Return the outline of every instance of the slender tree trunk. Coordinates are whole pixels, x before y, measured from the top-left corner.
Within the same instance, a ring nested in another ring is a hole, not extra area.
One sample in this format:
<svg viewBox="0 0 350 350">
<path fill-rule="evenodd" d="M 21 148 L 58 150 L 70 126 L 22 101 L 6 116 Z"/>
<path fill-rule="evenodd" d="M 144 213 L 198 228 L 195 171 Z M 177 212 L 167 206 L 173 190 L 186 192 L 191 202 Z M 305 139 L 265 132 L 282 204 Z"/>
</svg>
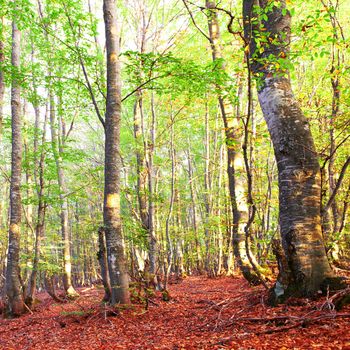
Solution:
<svg viewBox="0 0 350 350">
<path fill-rule="evenodd" d="M 119 303 L 125 304 L 130 303 L 128 275 L 125 252 L 125 246 L 122 235 L 121 228 L 120 205 L 120 171 L 121 167 L 120 150 L 120 130 L 121 108 L 121 88 L 119 54 L 119 42 L 117 26 L 116 5 L 116 0 L 104 0 L 103 5 L 103 10 L 105 26 L 107 61 L 107 94 L 105 124 L 105 172 L 104 205 L 103 213 L 104 219 L 104 227 L 106 235 L 106 240 L 108 267 L 111 285 L 111 297 L 110 301 L 112 305 Z"/>
<path fill-rule="evenodd" d="M 151 110 L 152 118 L 150 131 L 151 135 L 150 145 L 149 143 L 148 148 L 148 155 L 146 165 L 147 163 L 148 177 L 148 227 L 149 245 L 150 267 L 150 272 L 156 275 L 157 271 L 157 239 L 155 227 L 155 207 L 153 185 L 154 172 L 153 165 L 154 150 L 156 139 L 156 115 L 154 101 L 154 96 L 152 93 L 151 100 Z"/>
<path fill-rule="evenodd" d="M 190 188 L 192 207 L 192 219 L 194 234 L 195 243 L 196 255 L 196 264 L 197 272 L 202 273 L 202 259 L 200 246 L 198 230 L 197 215 L 197 209 L 195 193 L 194 186 L 193 167 L 191 157 L 189 149 L 187 154 L 188 162 L 188 169 Z M 190 144 L 188 148 L 190 149 Z"/>
<path fill-rule="evenodd" d="M 183 244 L 183 230 L 181 216 L 181 210 L 180 193 L 178 189 L 177 188 L 175 195 L 174 201 L 174 205 L 176 209 L 176 223 L 175 234 L 176 246 L 175 250 L 176 254 L 175 259 L 175 272 L 178 277 L 183 277 L 184 273 L 184 267 Z"/>
<path fill-rule="evenodd" d="M 48 114 L 48 109 L 46 112 L 44 122 L 42 129 L 42 139 L 41 144 L 40 159 L 38 159 L 38 146 L 39 130 L 40 112 L 37 103 L 34 104 L 35 116 L 35 124 L 34 147 L 34 161 L 36 174 L 35 179 L 37 187 L 38 203 L 35 231 L 35 236 L 34 255 L 32 269 L 25 298 L 26 303 L 29 307 L 32 305 L 36 288 L 38 271 L 39 269 L 39 262 L 41 254 L 41 242 L 45 233 L 45 223 L 46 205 L 44 197 L 45 186 L 44 173 L 46 152 L 44 148 L 46 137 L 46 130 Z"/>
<path fill-rule="evenodd" d="M 223 263 L 224 253 L 224 240 L 221 219 L 222 221 L 222 215 L 221 211 L 222 207 L 222 196 L 218 195 L 217 202 L 217 217 L 221 220 L 218 224 L 218 250 L 219 248 L 218 257 L 218 265 L 216 274 L 219 275 L 223 274 L 225 272 Z M 220 157 L 219 166 L 218 185 L 218 189 L 221 189 L 222 185 L 223 171 L 223 164 L 224 152 L 223 147 L 220 147 Z"/>
<path fill-rule="evenodd" d="M 23 277 L 23 282 L 25 289 L 30 277 L 31 264 L 33 249 L 34 238 L 35 234 L 33 226 L 33 206 L 31 200 L 33 196 L 33 186 L 32 169 L 28 166 L 30 163 L 29 159 L 29 155 L 30 151 L 27 137 L 23 137 L 24 153 L 24 163 L 28 164 L 25 168 L 26 190 L 26 197 L 28 204 L 24 207 L 24 213 L 26 225 L 25 235 L 24 240 L 24 251 L 26 258 L 26 266 L 24 270 Z M 24 100 L 23 107 L 23 119 L 26 115 L 26 103 Z M 26 291 L 24 289 L 24 295 L 26 295 Z"/>
<path fill-rule="evenodd" d="M 75 298 L 78 294 L 72 284 L 71 248 L 70 239 L 69 217 L 68 212 L 68 205 L 67 194 L 68 192 L 66 184 L 65 175 L 62 164 L 62 158 L 64 143 L 63 137 L 59 137 L 58 131 L 59 127 L 57 126 L 55 109 L 56 105 L 51 91 L 50 93 L 50 117 L 51 139 L 51 143 L 56 166 L 58 182 L 61 210 L 60 214 L 61 222 L 61 231 L 63 243 L 63 262 L 64 266 L 63 271 L 63 282 L 65 291 L 68 297 Z"/>
<path fill-rule="evenodd" d="M 137 177 L 137 195 L 138 199 L 141 222 L 143 229 L 148 232 L 149 228 L 148 208 L 147 199 L 147 190 L 148 174 L 146 166 L 146 151 L 144 145 L 144 137 L 146 137 L 143 133 L 143 129 L 142 124 L 144 123 L 143 116 L 143 106 L 142 91 L 139 90 L 136 94 L 136 100 L 134 104 L 134 136 L 136 143 L 136 155 Z"/>
<path fill-rule="evenodd" d="M 105 290 L 105 294 L 103 300 L 104 301 L 109 301 L 111 297 L 111 289 L 110 280 L 108 272 L 108 264 L 106 248 L 106 242 L 104 229 L 101 226 L 98 231 L 98 240 L 99 250 L 97 255 L 101 270 L 101 274 L 104 288 Z"/>
<path fill-rule="evenodd" d="M 238 104 L 237 109 L 237 117 L 234 116 L 234 108 L 223 96 L 219 95 L 218 98 L 222 117 L 224 122 L 227 150 L 227 160 L 228 164 L 227 168 L 229 187 L 233 216 L 233 239 L 234 251 L 240 270 L 249 283 L 256 285 L 260 283 L 260 279 L 251 264 L 248 253 L 259 269 L 260 269 L 252 253 L 246 251 L 245 236 L 245 230 L 249 217 L 249 210 L 246 195 L 245 185 L 246 181 L 244 176 L 245 170 L 243 155 L 241 149 L 243 141 L 239 123 L 240 113 Z M 209 36 L 213 61 L 222 60 L 222 51 L 220 43 L 220 35 L 218 19 L 215 2 L 211 1 L 206 1 L 206 8 L 210 10 L 210 14 L 208 18 Z M 222 70 L 225 70 L 225 65 L 220 63 Z M 240 86 L 239 91 L 242 91 Z M 239 93 L 239 100 L 241 94 Z"/>
<path fill-rule="evenodd" d="M 19 79 L 16 75 L 20 67 L 20 46 L 21 34 L 17 27 L 16 23 L 13 19 L 12 26 L 12 54 L 11 61 L 13 67 L 16 71 L 12 79 L 11 94 L 12 133 L 12 150 L 11 173 L 10 196 L 10 222 L 8 244 L 7 269 L 6 272 L 6 307 L 5 312 L 7 316 L 11 317 L 21 315 L 25 310 L 20 275 L 19 255 L 20 249 L 21 210 L 21 192 L 20 188 L 21 182 L 22 142 L 21 129 L 20 83 Z"/>
<path fill-rule="evenodd" d="M 209 222 L 211 214 L 211 189 L 210 182 L 211 184 L 210 177 L 210 139 L 209 118 L 209 114 L 208 105 L 206 105 L 205 118 L 205 138 L 204 142 L 205 146 L 205 159 L 204 182 L 204 195 L 205 217 L 205 225 L 204 229 L 205 239 L 205 269 L 208 274 L 211 274 L 211 266 L 210 239 L 210 235 Z"/>
<path fill-rule="evenodd" d="M 136 141 L 137 175 L 137 191 L 140 215 L 142 225 L 147 234 L 149 247 L 148 246 L 149 262 L 149 272 L 156 277 L 157 271 L 157 239 L 154 227 L 154 202 L 152 197 L 153 185 L 152 181 L 153 163 L 153 157 L 155 141 L 155 137 L 156 117 L 154 103 L 154 97 L 152 93 L 151 98 L 151 113 L 152 117 L 150 128 L 150 140 L 148 140 L 148 136 L 146 132 L 145 123 L 143 101 L 143 93 L 141 88 L 136 93 L 136 100 L 134 106 L 134 136 Z M 137 11 L 140 20 L 137 26 L 137 43 L 138 49 L 141 54 L 145 54 L 147 43 L 147 33 L 152 15 L 152 11 L 147 19 L 147 7 L 145 2 L 140 2 Z M 142 57 L 139 64 L 140 72 L 138 78 L 142 81 L 143 76 L 142 71 L 144 67 L 144 61 Z"/>
<path fill-rule="evenodd" d="M 336 17 L 339 10 L 339 4 L 336 0 L 335 11 L 332 15 L 329 11 L 329 14 L 333 30 L 332 55 L 332 60 L 330 73 L 331 75 L 332 97 L 332 110 L 329 129 L 330 144 L 328 170 L 329 190 L 329 196 L 332 195 L 336 187 L 335 171 L 334 167 L 335 163 L 336 155 L 335 126 L 338 117 L 340 105 L 340 77 L 339 73 L 341 70 L 341 64 L 344 60 L 344 57 L 337 46 L 337 42 L 340 40 L 338 32 L 339 31 L 338 24 L 339 23 Z M 335 263 L 339 258 L 339 251 L 338 238 L 337 238 L 339 230 L 339 214 L 338 205 L 335 197 L 331 206 L 332 220 L 332 224 L 325 226 L 331 228 L 331 232 L 324 232 L 327 240 L 331 247 L 328 253 Z"/>
<path fill-rule="evenodd" d="M 317 292 L 326 279 L 333 276 L 325 250 L 322 237 L 320 213 L 321 204 L 320 181 L 320 169 L 317 159 L 316 152 L 308 122 L 302 112 L 292 92 L 291 86 L 287 71 L 278 70 L 274 65 L 262 63 L 271 55 L 277 59 L 281 57 L 286 57 L 289 49 L 291 16 L 286 9 L 286 0 L 280 1 L 280 6 L 274 6 L 267 14 L 267 20 L 257 21 L 252 22 L 252 18 L 256 15 L 254 5 L 258 5 L 257 0 L 244 0 L 243 5 L 243 10 L 245 37 L 250 46 L 250 58 L 248 65 L 254 74 L 258 74 L 262 78 L 258 83 L 258 97 L 270 134 L 273 143 L 278 170 L 280 227 L 283 247 L 290 271 L 288 278 L 279 278 L 273 291 L 276 297 L 284 298 L 289 295 L 309 295 Z M 264 50 L 257 50 L 255 35 L 267 35 L 272 39 L 270 44 L 264 46 Z M 268 1 L 259 1 L 262 10 L 266 9 Z M 263 25 L 264 31 L 257 34 Z"/>
<path fill-rule="evenodd" d="M 171 120 L 170 133 L 170 145 L 171 169 L 171 192 L 169 206 L 168 214 L 166 220 L 166 229 L 167 251 L 167 264 L 165 280 L 165 284 L 164 288 L 166 289 L 169 276 L 172 266 L 174 251 L 172 240 L 170 233 L 170 222 L 173 216 L 174 203 L 175 199 L 175 193 L 176 171 L 176 152 L 174 146 L 174 120 L 173 116 Z"/>
</svg>

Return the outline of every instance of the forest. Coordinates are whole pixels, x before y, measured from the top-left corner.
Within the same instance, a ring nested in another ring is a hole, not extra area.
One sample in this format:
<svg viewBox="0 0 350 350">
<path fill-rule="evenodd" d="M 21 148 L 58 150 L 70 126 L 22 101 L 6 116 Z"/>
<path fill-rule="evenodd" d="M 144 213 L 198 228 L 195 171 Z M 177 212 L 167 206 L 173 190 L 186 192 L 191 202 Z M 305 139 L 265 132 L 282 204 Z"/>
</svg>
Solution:
<svg viewBox="0 0 350 350">
<path fill-rule="evenodd" d="M 350 349 L 350 227 L 349 220 L 350 184 L 349 170 L 350 108 L 350 1 L 343 0 L 0 0 L 0 315 L 0 349 Z"/>
</svg>

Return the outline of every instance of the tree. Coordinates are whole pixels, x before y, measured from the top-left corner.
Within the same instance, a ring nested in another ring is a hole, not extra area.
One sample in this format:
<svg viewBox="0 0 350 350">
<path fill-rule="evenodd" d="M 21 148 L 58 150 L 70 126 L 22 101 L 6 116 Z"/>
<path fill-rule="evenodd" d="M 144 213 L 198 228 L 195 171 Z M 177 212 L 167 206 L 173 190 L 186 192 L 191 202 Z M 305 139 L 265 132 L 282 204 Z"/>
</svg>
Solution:
<svg viewBox="0 0 350 350">
<path fill-rule="evenodd" d="M 278 2 L 244 0 L 243 6 L 244 34 L 249 55 L 248 66 L 257 78 L 257 85 L 259 102 L 266 121 L 273 144 L 278 170 L 279 198 L 279 220 L 282 242 L 287 264 L 283 266 L 273 291 L 276 297 L 285 297 L 291 295 L 304 296 L 316 293 L 328 279 L 333 276 L 327 257 L 322 237 L 320 213 L 321 204 L 320 181 L 320 169 L 313 140 L 308 122 L 301 110 L 298 103 L 293 94 L 288 69 L 288 59 L 291 29 L 291 16 L 286 7 L 286 1 L 282 0 Z"/>
<path fill-rule="evenodd" d="M 72 279 L 71 248 L 69 226 L 67 188 L 64 170 L 62 164 L 62 157 L 67 136 L 64 132 L 65 128 L 61 131 L 59 127 L 56 124 L 55 101 L 51 91 L 50 93 L 49 99 L 50 103 L 50 119 L 51 137 L 52 151 L 55 159 L 58 183 L 61 210 L 60 214 L 61 222 L 61 229 L 63 244 L 63 281 L 65 292 L 69 298 L 74 298 L 78 296 L 78 294 L 75 290 L 72 284 Z M 59 124 L 62 125 L 62 117 Z"/>
<path fill-rule="evenodd" d="M 35 169 L 34 174 L 37 189 L 38 203 L 37 214 L 35 226 L 35 235 L 34 254 L 32 268 L 25 295 L 25 302 L 30 308 L 33 303 L 39 269 L 39 263 L 41 255 L 41 246 L 45 233 L 45 220 L 46 214 L 45 191 L 45 179 L 44 175 L 45 169 L 45 159 L 46 155 L 45 152 L 46 130 L 48 115 L 48 107 L 46 110 L 43 126 L 43 131 L 41 137 L 40 158 L 39 155 L 39 143 L 40 111 L 38 103 L 38 98 L 35 83 L 33 83 L 35 96 L 33 104 L 35 115 L 34 146 L 34 165 Z"/>
<path fill-rule="evenodd" d="M 256 261 L 254 256 L 250 249 L 249 244 L 246 244 L 246 227 L 248 223 L 250 215 L 245 186 L 246 179 L 244 175 L 244 159 L 242 149 L 243 139 L 239 124 L 240 114 L 240 105 L 237 106 L 235 115 L 234 107 L 227 98 L 222 93 L 218 95 L 218 100 L 225 129 L 226 144 L 227 150 L 227 170 L 230 196 L 233 215 L 233 238 L 234 252 L 238 262 L 239 267 L 247 281 L 252 284 L 259 284 L 261 280 L 259 269 L 261 268 Z M 224 72 L 226 71 L 226 66 L 223 60 L 220 31 L 220 30 L 215 2 L 206 0 L 205 5 L 209 12 L 208 16 L 209 40 L 211 48 L 213 63 L 217 62 L 218 68 Z"/>
<path fill-rule="evenodd" d="M 6 280 L 6 294 L 7 298 L 5 311 L 8 316 L 20 316 L 25 310 L 21 283 L 19 262 L 20 244 L 21 210 L 21 190 L 20 192 L 21 178 L 22 146 L 21 125 L 20 81 L 19 80 L 20 56 L 20 44 L 21 34 L 14 19 L 12 20 L 12 51 L 11 60 L 13 71 L 11 91 L 12 138 L 12 150 L 11 173 L 10 196 L 10 220 L 7 261 Z"/>
<path fill-rule="evenodd" d="M 3 120 L 3 109 L 4 99 L 5 87 L 4 78 L 3 67 L 1 66 L 4 62 L 5 58 L 4 53 L 3 30 L 4 23 L 3 17 L 0 17 L 0 142 L 2 138 Z"/>
<path fill-rule="evenodd" d="M 108 264 L 111 286 L 111 305 L 118 303 L 125 304 L 129 303 L 129 286 L 125 254 L 125 249 L 121 229 L 120 206 L 120 171 L 121 167 L 120 150 L 120 131 L 121 109 L 121 91 L 118 34 L 116 22 L 116 4 L 115 0 L 104 0 L 103 4 L 103 8 L 105 27 L 107 59 L 107 93 L 105 123 L 105 177 L 104 200 L 104 210 L 103 208 Z"/>
</svg>

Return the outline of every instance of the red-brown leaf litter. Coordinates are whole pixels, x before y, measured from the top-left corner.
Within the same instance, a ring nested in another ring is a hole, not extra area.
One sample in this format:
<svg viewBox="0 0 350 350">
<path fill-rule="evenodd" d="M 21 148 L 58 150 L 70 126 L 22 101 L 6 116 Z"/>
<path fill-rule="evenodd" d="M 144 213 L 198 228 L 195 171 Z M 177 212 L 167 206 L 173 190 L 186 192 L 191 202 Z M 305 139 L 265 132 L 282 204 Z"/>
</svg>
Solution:
<svg viewBox="0 0 350 350">
<path fill-rule="evenodd" d="M 188 277 L 169 286 L 171 301 L 163 301 L 160 292 L 151 298 L 147 311 L 141 304 L 131 308 L 118 310 L 114 312 L 100 303 L 104 292 L 98 287 L 80 289 L 80 297 L 74 301 L 61 304 L 55 303 L 45 294 L 39 294 L 40 301 L 33 312 L 16 319 L 0 320 L 0 349 L 33 349 L 37 350 L 44 349 L 179 349 L 350 349 L 350 306 L 345 307 L 340 311 L 332 310 L 333 306 L 330 299 L 324 297 L 315 301 L 304 299 L 291 301 L 285 305 L 269 308 L 265 303 L 266 293 L 262 287 L 250 287 L 242 277 L 222 277 L 218 278 Z"/>
</svg>

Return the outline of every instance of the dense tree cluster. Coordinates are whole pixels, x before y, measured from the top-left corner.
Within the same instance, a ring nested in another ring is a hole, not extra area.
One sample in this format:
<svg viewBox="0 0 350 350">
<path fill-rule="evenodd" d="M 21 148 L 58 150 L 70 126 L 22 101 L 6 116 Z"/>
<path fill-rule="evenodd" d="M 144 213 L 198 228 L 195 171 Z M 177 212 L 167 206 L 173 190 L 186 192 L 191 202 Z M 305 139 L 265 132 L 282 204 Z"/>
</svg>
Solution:
<svg viewBox="0 0 350 350">
<path fill-rule="evenodd" d="M 270 292 L 275 303 L 290 295 L 307 296 L 337 281 L 331 264 L 341 265 L 349 251 L 348 207 L 350 192 L 348 169 L 350 87 L 348 30 L 350 5 L 337 0 L 304 2 L 296 1 L 243 1 L 73 0 L 0 0 L 0 176 L 0 286 L 8 315 L 19 315 L 32 306 L 36 289 L 46 289 L 52 297 L 59 298 L 54 290 L 63 287 L 68 298 L 77 297 L 76 287 L 103 281 L 106 301 L 129 304 L 129 281 L 143 279 L 147 284 L 166 291 L 169 275 L 183 276 L 187 274 L 230 275 L 239 270 L 250 283 L 268 285 L 271 280 L 270 264 L 277 260 L 280 275 Z"/>
</svg>

